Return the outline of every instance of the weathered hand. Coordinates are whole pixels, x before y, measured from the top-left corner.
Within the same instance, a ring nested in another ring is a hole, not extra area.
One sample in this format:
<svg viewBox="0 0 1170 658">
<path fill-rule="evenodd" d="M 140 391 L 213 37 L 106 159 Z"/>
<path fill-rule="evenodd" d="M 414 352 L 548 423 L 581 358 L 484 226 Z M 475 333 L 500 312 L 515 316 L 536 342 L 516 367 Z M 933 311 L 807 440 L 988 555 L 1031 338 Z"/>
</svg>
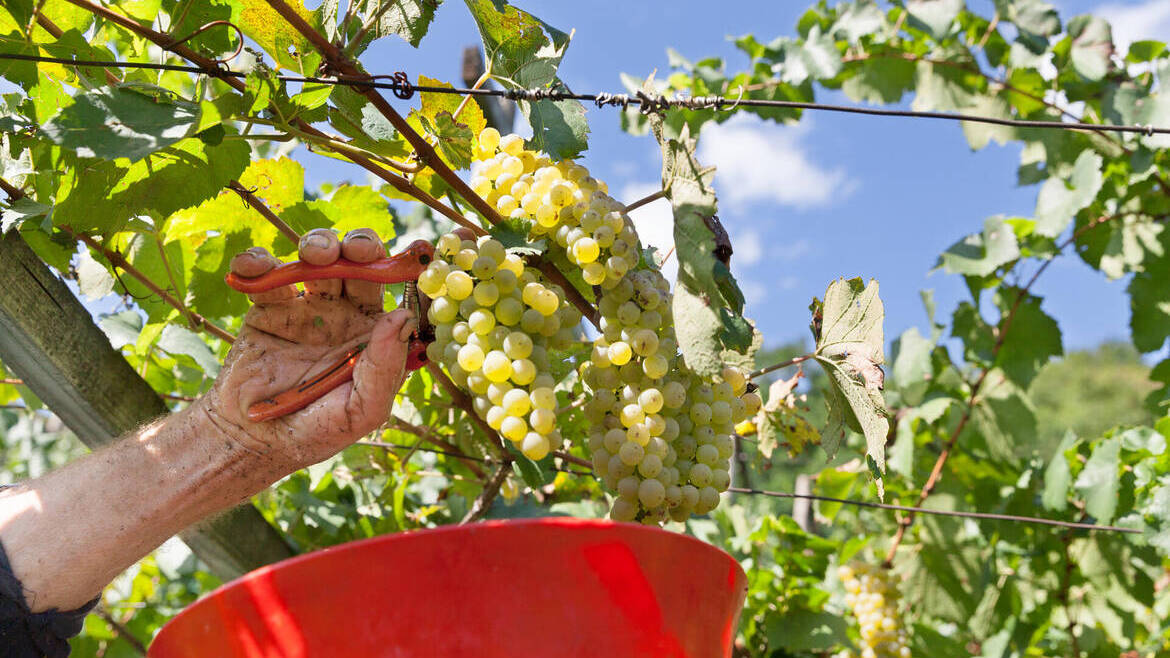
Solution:
<svg viewBox="0 0 1170 658">
<path fill-rule="evenodd" d="M 289 471 L 323 460 L 385 422 L 395 395 L 404 381 L 408 339 L 418 321 L 405 309 L 383 314 L 383 285 L 371 282 L 333 279 L 305 283 L 303 295 L 292 285 L 250 296 L 254 304 L 211 392 L 200 401 L 211 420 L 240 445 Z M 254 423 L 246 418 L 249 405 L 287 390 L 336 363 L 343 355 L 361 343 L 367 343 L 356 364 L 352 381 L 340 386 L 300 411 L 268 422 Z M 341 242 L 331 230 L 318 229 L 304 235 L 299 246 L 299 259 L 317 265 L 331 264 L 341 256 L 356 262 L 369 262 L 385 256 L 385 249 L 373 229 L 352 230 Z M 256 247 L 233 258 L 231 272 L 244 277 L 259 277 L 280 263 L 265 250 Z"/>
</svg>

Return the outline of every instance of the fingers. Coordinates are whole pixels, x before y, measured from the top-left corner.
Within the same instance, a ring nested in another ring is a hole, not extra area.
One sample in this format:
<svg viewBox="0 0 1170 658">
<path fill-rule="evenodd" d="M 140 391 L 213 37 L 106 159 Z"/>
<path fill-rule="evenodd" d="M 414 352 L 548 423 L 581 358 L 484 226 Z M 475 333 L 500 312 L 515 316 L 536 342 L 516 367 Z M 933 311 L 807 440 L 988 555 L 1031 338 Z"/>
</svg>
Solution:
<svg viewBox="0 0 1170 658">
<path fill-rule="evenodd" d="M 253 247 L 233 257 L 230 263 L 230 271 L 238 276 L 249 278 L 255 278 L 267 273 L 279 264 L 278 260 L 262 247 Z M 260 293 L 249 295 L 249 299 L 255 304 L 262 304 L 282 301 L 295 297 L 297 293 L 295 286 L 288 285 Z"/>
<path fill-rule="evenodd" d="M 341 243 L 341 256 L 349 260 L 360 263 L 366 263 L 385 257 L 386 251 L 376 232 L 368 228 L 351 230 Z M 383 307 L 383 296 L 384 286 L 380 283 L 350 279 L 344 282 L 344 292 L 361 310 L 369 312 L 380 312 Z"/>
<path fill-rule="evenodd" d="M 417 326 L 417 320 L 412 312 L 402 309 L 398 309 L 381 317 L 375 325 L 368 345 L 356 363 L 353 375 L 353 385 L 347 405 L 347 410 L 357 437 L 362 435 L 381 425 L 388 416 L 392 402 L 405 378 L 405 366 L 408 347 L 407 341 Z"/>
<path fill-rule="evenodd" d="M 299 257 L 302 261 L 315 265 L 327 265 L 336 261 L 340 255 L 340 244 L 336 235 L 333 231 L 326 229 L 315 229 L 304 234 L 301 239 L 299 246 Z M 342 284 L 341 279 L 324 279 L 324 280 L 304 282 L 306 293 L 325 296 L 336 297 L 341 294 Z"/>
</svg>

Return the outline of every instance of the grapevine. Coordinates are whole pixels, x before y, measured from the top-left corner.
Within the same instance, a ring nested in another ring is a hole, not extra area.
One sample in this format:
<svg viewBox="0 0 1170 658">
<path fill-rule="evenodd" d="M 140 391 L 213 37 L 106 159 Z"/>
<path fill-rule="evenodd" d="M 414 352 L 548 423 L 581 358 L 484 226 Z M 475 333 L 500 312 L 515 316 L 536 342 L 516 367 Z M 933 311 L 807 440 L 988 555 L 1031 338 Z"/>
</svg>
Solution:
<svg viewBox="0 0 1170 658">
<path fill-rule="evenodd" d="M 657 523 L 712 511 L 729 485 L 734 425 L 757 412 L 761 401 L 739 369 L 725 368 L 719 381 L 706 381 L 688 370 L 679 354 L 672 326 L 670 285 L 650 258 L 644 257 L 638 235 L 622 204 L 609 197 L 605 183 L 592 177 L 584 166 L 568 160 L 559 162 L 524 148 L 522 138 L 485 128 L 480 135 L 470 185 L 504 217 L 524 223 L 532 240 L 543 239 L 577 269 L 584 282 L 597 290 L 601 332 L 578 371 L 587 388 L 584 412 L 590 424 L 587 443 L 595 473 L 616 496 L 610 514 L 616 520 Z M 474 411 L 530 459 L 539 460 L 564 441 L 557 428 L 555 381 L 548 368 L 548 351 L 571 345 L 582 315 L 566 301 L 564 291 L 490 235 L 473 241 L 452 233 L 440 237 L 436 259 L 419 279 L 419 290 L 432 299 L 428 317 L 436 326 L 436 341 L 427 349 L 430 359 L 448 368 L 455 383 L 472 394 Z"/>
</svg>

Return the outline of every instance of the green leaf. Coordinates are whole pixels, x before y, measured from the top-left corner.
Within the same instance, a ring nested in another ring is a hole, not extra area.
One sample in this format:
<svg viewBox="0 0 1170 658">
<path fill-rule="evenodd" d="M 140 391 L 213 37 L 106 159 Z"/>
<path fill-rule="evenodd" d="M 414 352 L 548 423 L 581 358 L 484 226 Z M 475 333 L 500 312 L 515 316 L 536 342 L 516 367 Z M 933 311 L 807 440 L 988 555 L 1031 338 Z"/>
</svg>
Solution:
<svg viewBox="0 0 1170 658">
<path fill-rule="evenodd" d="M 1096 16 L 1083 15 L 1073 18 L 1068 24 L 1067 29 L 1072 41 L 1070 57 L 1073 67 L 1081 76 L 1091 81 L 1101 80 L 1108 71 L 1114 50 L 1110 25 L 1104 20 Z"/>
<path fill-rule="evenodd" d="M 314 228 L 329 228 L 343 235 L 354 229 L 366 227 L 373 228 L 384 241 L 394 237 L 393 216 L 385 199 L 372 187 L 347 185 L 338 188 L 328 199 L 301 202 L 287 209 L 281 216 L 293 229 L 302 234 Z"/>
<path fill-rule="evenodd" d="M 985 123 L 961 122 L 962 127 L 971 149 L 975 151 L 980 150 L 993 141 L 999 144 L 1004 145 L 1018 138 L 1018 131 L 1013 127 Z M 971 114 L 993 118 L 1008 119 L 1013 118 L 1007 100 L 1000 96 L 980 96 L 968 110 Z"/>
<path fill-rule="evenodd" d="M 519 101 L 518 106 L 529 122 L 533 131 L 533 137 L 527 142 L 527 146 L 547 153 L 555 160 L 562 160 L 579 156 L 587 147 L 588 127 L 585 108 L 580 101 L 574 100 L 551 101 L 546 99 L 537 101 Z"/>
<path fill-rule="evenodd" d="M 472 130 L 464 124 L 456 122 L 448 112 L 440 112 L 433 123 L 424 117 L 421 119 L 426 134 L 432 137 L 443 159 L 456 169 L 463 169 L 470 165 L 472 158 L 472 143 L 473 135 Z"/>
<path fill-rule="evenodd" d="M 1078 442 L 1076 435 L 1070 430 L 1065 435 L 1056 450 L 1044 473 L 1044 487 L 1041 499 L 1044 508 L 1051 511 L 1063 511 L 1067 508 L 1069 488 L 1072 483 L 1072 477 L 1068 461 L 1064 453 Z"/>
<path fill-rule="evenodd" d="M 941 268 L 949 272 L 970 276 L 988 276 L 994 273 L 998 268 L 1019 258 L 1020 254 L 1018 243 L 1014 232 L 1007 222 L 1007 217 L 995 216 L 985 219 L 983 233 L 969 235 L 950 247 L 940 255 L 936 268 Z"/>
<path fill-rule="evenodd" d="M 241 5 L 238 24 L 244 33 L 274 58 L 279 66 L 308 75 L 314 75 L 321 60 L 310 41 L 286 20 L 265 0 L 239 0 Z M 323 32 L 318 22 L 320 18 L 307 10 L 301 0 L 291 0 L 285 3 L 313 28 Z"/>
<path fill-rule="evenodd" d="M 1021 30 L 1034 36 L 1053 36 L 1061 31 L 1061 23 L 1057 10 L 1053 5 L 1043 0 L 995 0 L 996 7 L 1000 14 L 1012 22 Z"/>
<path fill-rule="evenodd" d="M 907 0 L 906 9 L 910 18 L 910 24 L 929 33 L 938 41 L 949 35 L 951 27 L 959 13 L 964 7 L 964 0 Z"/>
<path fill-rule="evenodd" d="M 719 314 L 714 310 L 706 299 L 695 294 L 689 288 L 680 283 L 676 288 L 673 296 L 672 311 L 679 348 L 687 367 L 702 376 L 711 377 L 722 371 L 723 363 L 721 356 L 722 346 L 719 336 L 723 329 Z"/>
<path fill-rule="evenodd" d="M 1085 499 L 1085 510 L 1101 524 L 1108 524 L 1112 522 L 1118 503 L 1118 494 L 1120 482 L 1120 438 L 1114 437 L 1103 441 L 1094 449 L 1077 478 L 1073 488 Z"/>
<path fill-rule="evenodd" d="M 246 143 L 236 140 L 223 142 L 217 146 L 211 146 L 198 139 L 188 139 L 148 156 L 124 170 L 111 162 L 96 163 L 73 170 L 75 181 L 62 201 L 59 197 L 53 216 L 55 222 L 70 225 L 77 231 L 98 229 L 108 234 L 121 229 L 127 221 L 136 216 L 147 215 L 165 217 L 179 210 L 193 206 L 217 195 L 229 181 L 239 176 L 247 166 L 250 150 Z"/>
<path fill-rule="evenodd" d="M 129 310 L 115 314 L 103 316 L 99 322 L 99 326 L 106 335 L 114 349 L 120 349 L 126 345 L 134 345 L 137 341 L 143 326 L 143 321 L 141 316 L 137 311 Z"/>
<path fill-rule="evenodd" d="M 844 10 L 840 12 L 835 23 L 828 33 L 836 37 L 844 37 L 847 41 L 854 43 L 865 37 L 876 33 L 887 24 L 885 14 L 873 0 L 861 0 L 861 1 L 843 4 Z M 756 44 L 762 51 L 764 46 Z M 756 41 L 748 35 L 751 41 Z"/>
<path fill-rule="evenodd" d="M 1041 236 L 1056 237 L 1067 227 L 1077 213 L 1089 205 L 1096 197 L 1102 186 L 1103 181 L 1102 170 L 1103 161 L 1101 156 L 1094 151 L 1086 150 L 1075 161 L 1071 175 L 1067 181 L 1057 177 L 1049 178 L 1042 187 L 1037 199 L 1035 232 Z"/>
<path fill-rule="evenodd" d="M 42 128 L 42 132 L 55 144 L 76 152 L 79 156 L 109 159 L 126 158 L 134 162 L 186 137 L 198 119 L 198 105 L 172 98 L 169 91 L 158 88 L 153 95 L 125 87 L 103 87 L 74 95 L 74 103 L 64 109 Z"/>
<path fill-rule="evenodd" d="M 220 366 L 218 359 L 204 341 L 196 334 L 185 328 L 172 324 L 166 326 L 159 338 L 157 345 L 161 349 L 174 356 L 184 355 L 192 358 L 208 377 L 213 378 L 218 375 Z"/>
<path fill-rule="evenodd" d="M 519 475 L 526 484 L 533 489 L 539 489 L 547 484 L 547 478 L 538 463 L 521 454 L 511 451 L 513 459 L 513 469 L 516 474 Z"/>
<path fill-rule="evenodd" d="M 974 94 L 979 88 L 981 78 L 975 80 L 968 72 L 926 61 L 919 61 L 916 66 L 915 77 L 915 97 L 911 108 L 916 111 L 959 111 L 973 104 Z"/>
<path fill-rule="evenodd" d="M 412 46 L 417 48 L 422 39 L 426 34 L 434 18 L 435 11 L 443 0 L 368 0 L 363 9 L 368 19 L 377 16 L 377 20 L 371 28 L 369 41 L 361 45 L 355 52 L 363 51 L 370 40 L 396 34 Z"/>
<path fill-rule="evenodd" d="M 308 83 L 304 85 L 303 90 L 290 98 L 290 101 L 298 110 L 306 112 L 320 107 L 326 103 L 335 86 L 330 84 L 316 84 Z"/>
<path fill-rule="evenodd" d="M 976 405 L 972 413 L 973 426 L 984 442 L 988 456 L 995 460 L 1006 462 L 1016 461 L 1017 450 L 1029 453 L 1035 440 L 1036 419 L 1032 406 L 1024 391 L 1005 376 L 1001 370 L 993 369 L 986 376 Z"/>
<path fill-rule="evenodd" d="M 996 363 L 1004 372 L 1006 376 L 1022 387 L 1026 387 L 1030 383 L 1042 366 L 1052 358 L 1063 354 L 1061 331 L 1057 322 L 1040 308 L 1041 298 L 1028 294 L 1020 298 L 1021 291 L 1011 287 L 1005 287 L 996 291 L 996 302 L 1005 320 L 1011 314 L 1012 320 L 1001 340 L 1000 348 L 996 355 Z"/>
<path fill-rule="evenodd" d="M 44 216 L 50 212 L 50 207 L 36 202 L 28 197 L 23 197 L 5 208 L 0 209 L 0 236 L 10 230 L 17 229 L 27 220 Z"/>
<path fill-rule="evenodd" d="M 894 382 L 907 404 L 918 405 L 929 387 L 933 375 L 932 354 L 934 347 L 934 342 L 923 337 L 916 328 L 912 327 L 901 334 L 894 344 L 896 356 L 893 361 L 892 373 Z"/>
<path fill-rule="evenodd" d="M 914 89 L 916 67 L 914 62 L 900 58 L 871 58 L 850 64 L 849 67 L 856 67 L 856 72 L 842 83 L 842 90 L 851 100 L 878 104 L 891 104 L 900 102 L 906 92 Z"/>
<path fill-rule="evenodd" d="M 791 652 L 823 652 L 848 643 L 848 626 L 841 616 L 827 612 L 816 612 L 805 609 L 796 608 L 770 622 L 767 629 L 768 644 L 769 648 Z"/>
<path fill-rule="evenodd" d="M 84 250 L 78 255 L 77 278 L 80 292 L 89 300 L 97 300 L 113 292 L 114 282 L 113 277 L 104 265 L 96 261 L 90 254 L 88 250 Z"/>
<path fill-rule="evenodd" d="M 494 79 L 507 89 L 565 88 L 555 75 L 570 40 L 570 35 L 560 31 L 525 11 L 515 8 L 503 0 L 465 0 L 477 24 Z M 583 106 L 576 100 L 558 101 L 541 100 L 517 102 L 532 127 L 533 135 L 530 145 L 541 149 L 558 159 L 572 157 L 585 150 L 588 131 Z"/>
<path fill-rule="evenodd" d="M 831 394 L 825 399 L 829 405 L 829 416 L 821 445 L 832 458 L 846 427 L 864 435 L 867 446 L 867 456 L 872 458 L 880 474 L 885 471 L 885 445 L 889 428 L 883 396 L 884 375 L 880 367 L 883 362 L 883 334 L 884 310 L 875 279 L 865 285 L 859 277 L 851 280 L 839 279 L 829 285 L 821 308 L 821 327 L 816 346 L 816 360 L 829 376 Z M 879 497 L 884 488 L 878 479 Z"/>
</svg>

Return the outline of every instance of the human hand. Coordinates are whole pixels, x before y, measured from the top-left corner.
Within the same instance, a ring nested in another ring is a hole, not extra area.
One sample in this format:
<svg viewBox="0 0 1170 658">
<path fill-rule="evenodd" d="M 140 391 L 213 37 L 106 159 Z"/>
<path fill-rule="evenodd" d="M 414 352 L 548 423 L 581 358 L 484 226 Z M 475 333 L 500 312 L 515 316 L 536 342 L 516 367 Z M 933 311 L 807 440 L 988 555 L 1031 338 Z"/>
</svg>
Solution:
<svg viewBox="0 0 1170 658">
<path fill-rule="evenodd" d="M 334 279 L 306 282 L 303 295 L 292 285 L 249 296 L 254 304 L 211 392 L 198 402 L 211 420 L 239 446 L 265 458 L 286 473 L 325 459 L 382 424 L 388 416 L 394 397 L 404 381 L 408 339 L 418 323 L 412 312 L 402 309 L 383 314 L 383 285 L 373 282 Z M 361 343 L 367 344 L 355 364 L 353 378 L 296 413 L 258 424 L 247 419 L 247 408 L 254 403 L 290 389 L 338 362 L 344 355 Z M 299 246 L 299 259 L 315 265 L 327 265 L 342 257 L 355 262 L 371 262 L 387 255 L 380 240 L 372 229 L 354 229 L 341 242 L 333 231 L 318 229 L 304 235 Z M 234 257 L 230 269 L 237 276 L 252 278 L 266 273 L 280 263 L 263 248 L 253 248 Z"/>
</svg>

